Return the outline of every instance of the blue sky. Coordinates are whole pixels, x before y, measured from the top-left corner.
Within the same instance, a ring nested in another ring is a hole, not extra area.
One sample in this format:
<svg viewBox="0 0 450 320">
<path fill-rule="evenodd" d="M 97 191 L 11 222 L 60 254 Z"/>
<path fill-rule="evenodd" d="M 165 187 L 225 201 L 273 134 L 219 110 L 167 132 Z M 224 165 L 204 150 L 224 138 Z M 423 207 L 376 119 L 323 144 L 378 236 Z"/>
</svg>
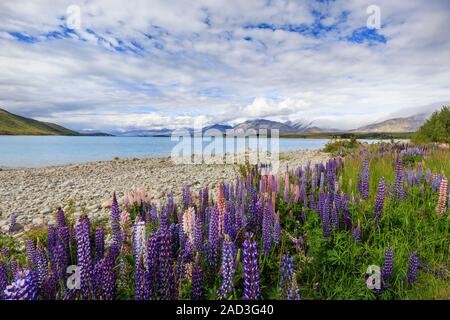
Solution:
<svg viewBox="0 0 450 320">
<path fill-rule="evenodd" d="M 87 1 L 20 1 L 4 0 L 0 4 L 0 107 L 23 115 L 54 122 L 79 130 L 125 130 L 191 126 L 194 120 L 202 120 L 205 124 L 220 123 L 235 123 L 253 118 L 266 118 L 280 121 L 309 122 L 325 127 L 351 128 L 388 117 L 404 109 L 450 100 L 450 36 L 448 32 L 449 1 L 335 1 L 193 1 Z M 373 3 L 380 8 L 381 30 L 367 28 L 367 7 Z M 71 4 L 80 7 L 81 29 L 69 29 L 67 9 Z"/>
</svg>

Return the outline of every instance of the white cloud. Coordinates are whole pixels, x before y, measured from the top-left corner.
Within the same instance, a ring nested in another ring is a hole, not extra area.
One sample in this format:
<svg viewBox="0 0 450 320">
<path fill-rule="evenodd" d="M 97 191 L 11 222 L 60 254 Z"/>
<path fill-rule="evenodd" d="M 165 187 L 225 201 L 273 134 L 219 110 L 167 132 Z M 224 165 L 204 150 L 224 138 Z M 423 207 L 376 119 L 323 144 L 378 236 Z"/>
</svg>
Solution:
<svg viewBox="0 0 450 320">
<path fill-rule="evenodd" d="M 328 3 L 291 1 L 271 1 L 269 7 L 266 1 L 208 1 L 191 3 L 184 1 L 58 1 L 33 1 L 21 2 L 7 0 L 0 3 L 0 106 L 14 112 L 55 122 L 77 129 L 96 128 L 104 130 L 111 129 L 162 127 L 182 127 L 199 117 L 210 123 L 263 117 L 282 120 L 314 120 L 318 124 L 342 127 L 356 126 L 380 119 L 405 108 L 449 100 L 450 66 L 450 37 L 447 31 L 447 19 L 450 9 L 447 1 L 412 1 L 406 2 L 379 1 L 383 28 L 378 32 L 388 38 L 386 44 L 370 45 L 343 40 L 355 30 L 364 27 L 367 19 L 366 4 L 360 1 L 337 1 Z M 75 3 L 81 7 L 83 29 L 60 39 L 47 37 L 47 32 L 64 32 L 61 27 L 67 6 Z M 316 37 L 306 32 L 289 32 L 287 26 L 314 26 L 313 9 L 324 14 L 323 25 L 332 28 Z M 13 32 L 36 39 L 32 44 L 17 40 Z M 274 31 L 268 28 L 247 28 L 263 23 L 279 27 Z M 346 19 L 342 19 L 343 12 L 347 12 Z"/>
</svg>

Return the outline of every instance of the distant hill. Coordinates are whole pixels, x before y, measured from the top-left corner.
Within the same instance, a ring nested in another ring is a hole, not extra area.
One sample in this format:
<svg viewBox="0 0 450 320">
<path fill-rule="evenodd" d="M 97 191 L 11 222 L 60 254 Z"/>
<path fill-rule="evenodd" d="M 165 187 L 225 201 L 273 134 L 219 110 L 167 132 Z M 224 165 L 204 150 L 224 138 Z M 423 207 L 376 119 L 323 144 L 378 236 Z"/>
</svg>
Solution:
<svg viewBox="0 0 450 320">
<path fill-rule="evenodd" d="M 0 134 L 3 135 L 70 135 L 74 136 L 77 135 L 81 135 L 78 132 L 65 128 L 56 124 L 38 121 L 33 119 L 27 118 L 13 114 L 3 109 L 0 109 Z"/>
<path fill-rule="evenodd" d="M 112 134 L 107 133 L 90 131 L 88 132 L 79 132 L 68 129 L 56 124 L 47 122 L 43 122 L 13 114 L 5 110 L 0 108 L 0 135 L 52 135 L 75 136 L 112 136 Z"/>
<path fill-rule="evenodd" d="M 404 117 L 394 118 L 379 122 L 375 123 L 352 130 L 354 132 L 414 132 L 427 120 L 427 115 L 423 113 L 424 114 L 419 114 L 408 117 Z"/>
<path fill-rule="evenodd" d="M 283 134 L 296 133 L 300 131 L 298 128 L 296 128 L 288 123 L 284 123 L 263 119 L 258 119 L 254 120 L 249 120 L 239 124 L 233 127 L 233 129 L 241 129 L 245 131 L 251 129 L 257 130 L 264 129 L 270 130 L 275 129 L 279 129 L 279 134 Z"/>
</svg>

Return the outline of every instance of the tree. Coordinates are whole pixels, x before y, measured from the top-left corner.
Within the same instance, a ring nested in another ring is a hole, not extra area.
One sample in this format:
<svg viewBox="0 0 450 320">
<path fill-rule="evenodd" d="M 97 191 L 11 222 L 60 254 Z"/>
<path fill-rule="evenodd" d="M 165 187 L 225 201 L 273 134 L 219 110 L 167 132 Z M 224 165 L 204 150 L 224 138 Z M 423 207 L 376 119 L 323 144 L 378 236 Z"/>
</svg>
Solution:
<svg viewBox="0 0 450 320">
<path fill-rule="evenodd" d="M 450 143 L 450 108 L 447 106 L 443 106 L 440 111 L 435 111 L 432 115 L 418 130 L 413 136 L 412 139 L 413 142 L 420 143 L 439 142 Z"/>
</svg>

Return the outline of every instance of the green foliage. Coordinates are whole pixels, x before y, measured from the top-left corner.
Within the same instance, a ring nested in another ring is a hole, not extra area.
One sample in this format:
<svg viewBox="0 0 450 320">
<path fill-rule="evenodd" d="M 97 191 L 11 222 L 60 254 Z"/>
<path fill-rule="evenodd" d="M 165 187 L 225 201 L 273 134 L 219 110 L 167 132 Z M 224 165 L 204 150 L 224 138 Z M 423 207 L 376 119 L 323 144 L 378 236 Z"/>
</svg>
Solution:
<svg viewBox="0 0 450 320">
<path fill-rule="evenodd" d="M 55 124 L 37 121 L 37 120 L 27 118 L 12 114 L 6 111 L 7 110 L 0 109 L 0 135 L 79 135 L 79 133 L 65 128 Z"/>
<path fill-rule="evenodd" d="M 440 111 L 435 111 L 432 115 L 413 136 L 412 139 L 415 143 L 424 143 L 437 142 L 450 143 L 450 109 L 448 106 L 444 106 Z"/>
<path fill-rule="evenodd" d="M 324 152 L 330 153 L 335 156 L 339 155 L 340 156 L 346 155 L 356 151 L 360 144 L 359 144 L 354 136 L 352 136 L 348 141 L 347 139 L 341 140 L 336 140 L 328 142 L 323 149 Z"/>
</svg>

